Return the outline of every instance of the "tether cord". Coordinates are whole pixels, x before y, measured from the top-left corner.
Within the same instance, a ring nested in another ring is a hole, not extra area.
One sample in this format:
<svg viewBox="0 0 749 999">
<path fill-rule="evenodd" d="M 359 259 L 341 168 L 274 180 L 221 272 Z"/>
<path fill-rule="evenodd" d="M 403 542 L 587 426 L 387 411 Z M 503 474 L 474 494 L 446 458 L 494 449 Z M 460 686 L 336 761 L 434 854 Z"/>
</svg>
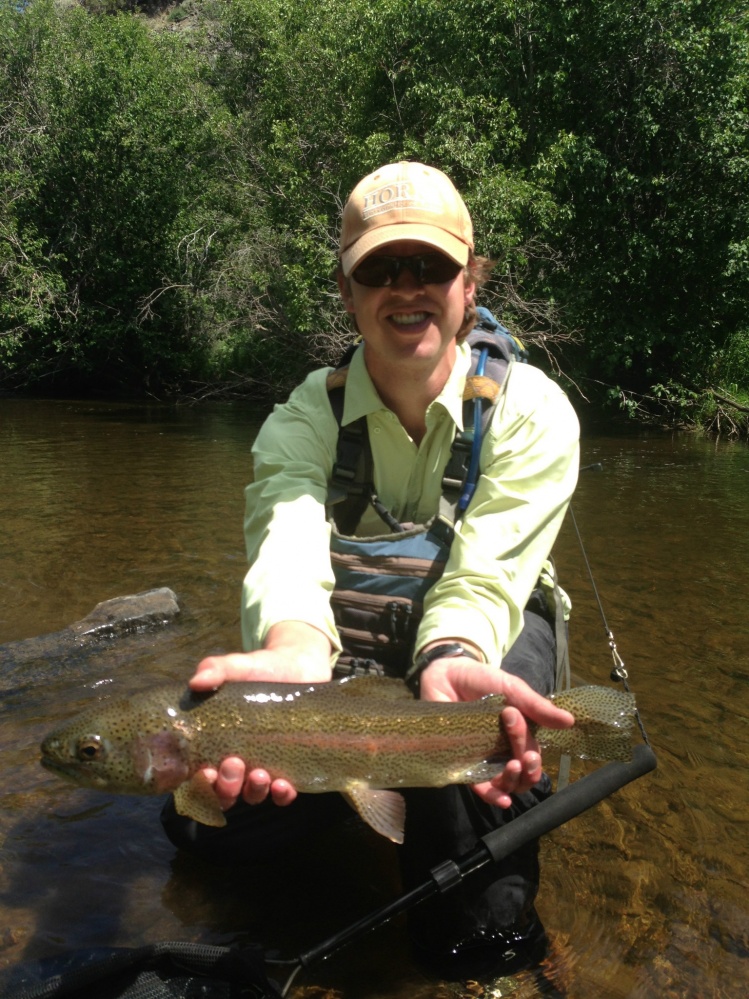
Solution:
<svg viewBox="0 0 749 999">
<path fill-rule="evenodd" d="M 613 657 L 614 665 L 610 675 L 611 679 L 622 683 L 625 689 L 629 694 L 630 690 L 627 680 L 629 675 L 623 660 L 619 654 L 613 633 L 609 627 L 582 538 L 571 503 L 568 508 L 593 591 L 601 616 L 609 646 Z M 638 709 L 635 708 L 635 717 L 644 742 L 650 747 L 650 742 L 646 732 Z"/>
</svg>

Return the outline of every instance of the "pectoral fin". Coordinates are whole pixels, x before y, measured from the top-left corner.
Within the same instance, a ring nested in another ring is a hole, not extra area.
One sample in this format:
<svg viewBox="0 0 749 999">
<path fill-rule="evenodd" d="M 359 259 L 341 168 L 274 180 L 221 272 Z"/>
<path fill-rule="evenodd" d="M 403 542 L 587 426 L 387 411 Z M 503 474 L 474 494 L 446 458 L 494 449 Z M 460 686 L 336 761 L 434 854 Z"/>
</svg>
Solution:
<svg viewBox="0 0 749 999">
<path fill-rule="evenodd" d="M 399 792 L 388 790 L 373 790 L 363 784 L 350 786 L 344 796 L 364 821 L 379 833 L 399 844 L 404 842 L 405 800 Z"/>
<path fill-rule="evenodd" d="M 174 802 L 178 814 L 191 818 L 202 824 L 214 827 L 222 827 L 226 825 L 226 818 L 219 805 L 211 784 L 200 770 L 177 788 L 174 792 Z"/>
</svg>

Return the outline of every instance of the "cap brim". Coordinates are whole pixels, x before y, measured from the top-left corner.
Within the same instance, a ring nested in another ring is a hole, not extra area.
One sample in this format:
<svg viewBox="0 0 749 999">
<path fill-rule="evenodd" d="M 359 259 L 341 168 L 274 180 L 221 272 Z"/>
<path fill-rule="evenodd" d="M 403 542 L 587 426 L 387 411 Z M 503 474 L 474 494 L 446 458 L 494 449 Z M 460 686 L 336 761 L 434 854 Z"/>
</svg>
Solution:
<svg viewBox="0 0 749 999">
<path fill-rule="evenodd" d="M 379 227 L 365 233 L 341 254 L 341 264 L 344 275 L 349 277 L 358 264 L 367 256 L 375 250 L 394 242 L 405 240 L 416 241 L 426 244 L 443 253 L 462 266 L 467 265 L 470 247 L 466 243 L 442 229 L 425 225 L 421 223 L 398 223 Z"/>
</svg>

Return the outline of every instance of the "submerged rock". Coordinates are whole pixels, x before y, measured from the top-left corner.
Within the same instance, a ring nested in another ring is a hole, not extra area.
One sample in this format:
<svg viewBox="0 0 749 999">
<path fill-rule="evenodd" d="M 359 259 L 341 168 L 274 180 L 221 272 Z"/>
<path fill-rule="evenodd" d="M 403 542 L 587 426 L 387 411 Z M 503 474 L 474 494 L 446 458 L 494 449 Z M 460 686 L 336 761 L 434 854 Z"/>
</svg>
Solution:
<svg viewBox="0 0 749 999">
<path fill-rule="evenodd" d="M 138 630 L 166 625 L 178 615 L 180 610 L 176 595 L 167 586 L 131 595 L 115 598 L 100 602 L 86 617 L 70 626 L 68 630 L 80 641 L 88 638 L 117 637 Z"/>
<path fill-rule="evenodd" d="M 136 632 L 167 625 L 179 615 L 180 607 L 175 593 L 166 586 L 100 602 L 87 616 L 60 631 L 10 643 L 0 646 L 0 666 L 7 665 L 18 666 L 25 662 L 63 655 L 75 649 L 81 649 L 102 639 L 115 639 Z"/>
</svg>

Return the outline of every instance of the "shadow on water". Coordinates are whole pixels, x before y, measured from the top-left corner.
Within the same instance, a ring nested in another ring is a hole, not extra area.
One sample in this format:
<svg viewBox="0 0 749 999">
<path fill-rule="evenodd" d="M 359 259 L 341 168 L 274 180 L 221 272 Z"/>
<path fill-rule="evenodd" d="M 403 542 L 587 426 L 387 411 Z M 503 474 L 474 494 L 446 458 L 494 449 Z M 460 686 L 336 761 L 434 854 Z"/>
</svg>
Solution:
<svg viewBox="0 0 749 999">
<path fill-rule="evenodd" d="M 355 823 L 276 868 L 250 874 L 220 873 L 175 856 L 160 832 L 158 799 L 114 797 L 72 788 L 39 768 L 37 746 L 50 727 L 90 698 L 187 677 L 203 654 L 239 646 L 239 586 L 244 571 L 242 491 L 251 474 L 249 450 L 260 416 L 245 407 L 219 406 L 189 410 L 0 400 L 0 644 L 58 630 L 85 615 L 99 600 L 164 585 L 176 591 L 184 613 L 171 628 L 103 644 L 94 655 L 35 661 L 15 670 L 0 668 L 0 968 L 34 957 L 97 944 L 132 946 L 164 938 L 220 943 L 254 941 L 288 955 L 314 944 L 398 893 L 390 846 Z M 623 436 L 595 435 L 583 442 L 583 463 L 603 462 L 603 472 L 584 474 L 573 505 L 603 605 L 659 760 L 659 769 L 543 839 L 539 911 L 554 943 L 549 974 L 565 995 L 587 999 L 667 997 L 741 999 L 749 992 L 749 790 L 745 778 L 749 757 L 749 573 L 749 449 L 686 436 L 649 433 Z M 410 966 L 400 923 L 395 922 L 305 975 L 296 994 L 313 996 L 451 999 L 451 994 Z M 574 605 L 571 639 L 573 670 L 588 681 L 608 682 L 612 655 L 569 518 L 554 555 Z M 537 996 L 544 987 L 523 980 L 503 984 L 496 995 Z"/>
</svg>

